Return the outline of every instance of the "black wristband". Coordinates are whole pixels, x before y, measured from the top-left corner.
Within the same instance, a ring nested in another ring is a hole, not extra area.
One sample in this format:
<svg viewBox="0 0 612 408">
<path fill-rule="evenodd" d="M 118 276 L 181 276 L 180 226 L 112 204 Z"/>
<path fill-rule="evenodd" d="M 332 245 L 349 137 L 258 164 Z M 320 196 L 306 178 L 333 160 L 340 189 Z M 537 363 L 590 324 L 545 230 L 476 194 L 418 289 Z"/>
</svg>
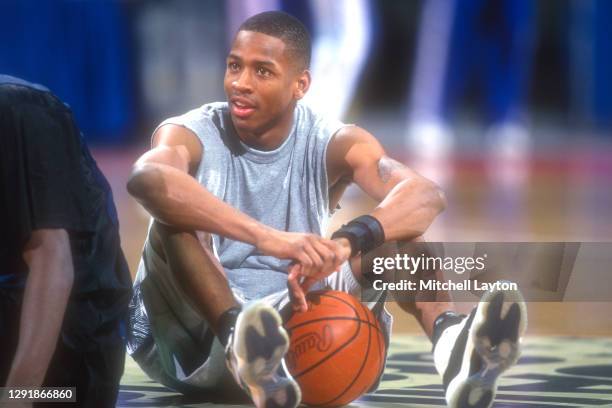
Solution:
<svg viewBox="0 0 612 408">
<path fill-rule="evenodd" d="M 351 245 L 351 257 L 360 253 L 364 254 L 374 249 L 383 244 L 385 240 L 384 231 L 379 221 L 375 218 L 369 215 L 363 215 L 351 221 L 332 234 L 332 239 L 340 238 L 344 238 L 348 239 Z"/>
</svg>

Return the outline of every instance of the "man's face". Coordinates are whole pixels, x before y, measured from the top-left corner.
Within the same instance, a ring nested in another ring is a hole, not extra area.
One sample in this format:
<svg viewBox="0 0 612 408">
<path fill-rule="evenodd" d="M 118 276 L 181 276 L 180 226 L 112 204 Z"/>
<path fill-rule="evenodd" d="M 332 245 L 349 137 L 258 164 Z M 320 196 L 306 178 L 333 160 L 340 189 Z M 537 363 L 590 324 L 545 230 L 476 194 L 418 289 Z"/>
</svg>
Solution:
<svg viewBox="0 0 612 408">
<path fill-rule="evenodd" d="M 293 102 L 303 96 L 304 85 L 300 83 L 303 72 L 298 70 L 285 51 L 285 44 L 281 39 L 257 32 L 247 31 L 239 31 L 234 41 L 227 60 L 224 84 L 233 123 L 237 129 L 250 133 L 263 133 L 272 128 L 282 121 L 292 117 L 292 110 Z"/>
</svg>

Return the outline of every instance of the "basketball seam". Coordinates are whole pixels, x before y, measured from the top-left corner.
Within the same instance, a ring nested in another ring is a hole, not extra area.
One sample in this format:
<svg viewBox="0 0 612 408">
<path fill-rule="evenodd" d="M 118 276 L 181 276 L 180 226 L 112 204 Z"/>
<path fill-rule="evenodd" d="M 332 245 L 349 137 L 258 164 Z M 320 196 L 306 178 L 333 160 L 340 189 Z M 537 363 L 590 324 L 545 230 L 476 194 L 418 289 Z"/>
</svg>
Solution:
<svg viewBox="0 0 612 408">
<path fill-rule="evenodd" d="M 319 361 L 301 372 L 297 374 L 292 374 L 293 378 L 297 379 L 311 371 L 334 356 L 337 353 L 343 349 L 354 340 L 357 336 L 361 328 L 361 325 L 358 325 L 355 333 L 344 343 L 339 347 Z"/>
<path fill-rule="evenodd" d="M 358 321 L 369 326 L 373 326 L 379 330 L 377 326 L 368 320 L 363 320 L 358 318 L 348 317 L 334 316 L 336 317 L 325 317 L 314 319 L 299 323 L 294 326 L 289 327 L 285 327 L 286 330 L 290 331 L 308 324 L 323 321 L 332 321 L 336 320 L 349 321 Z"/>
<path fill-rule="evenodd" d="M 292 327 L 285 327 L 286 330 L 291 330 L 311 322 L 315 322 L 323 320 L 358 320 L 363 323 L 370 325 L 372 325 L 369 320 L 362 320 L 358 318 L 348 318 L 339 316 L 330 318 L 328 317 L 310 320 L 305 322 L 302 322 Z M 323 297 L 327 297 L 335 299 L 343 303 L 348 306 L 354 311 L 356 316 L 359 316 L 355 307 L 350 303 L 339 297 L 334 295 L 328 292 L 318 294 L 318 296 Z M 363 306 L 363 303 L 356 301 L 360 306 L 366 310 L 371 311 Z M 381 331 L 378 326 L 374 325 L 377 329 L 377 330 Z M 338 292 L 340 293 L 347 294 L 344 292 Z"/>
<path fill-rule="evenodd" d="M 323 363 L 328 360 L 341 350 L 345 348 L 357 336 L 361 328 L 362 321 L 359 319 L 335 319 L 338 320 L 353 320 L 358 322 L 357 330 L 355 332 L 347 341 L 331 353 L 318 362 L 297 374 L 293 374 L 293 378 L 296 379 L 311 371 Z M 333 298 L 340 301 L 345 304 L 349 306 L 353 311 L 355 316 L 359 316 L 355 307 L 349 303 L 337 297 L 325 294 L 321 294 L 320 296 Z M 328 319 L 312 319 L 317 321 L 322 320 L 330 320 Z M 303 325 L 301 324 L 293 327 L 293 328 Z"/>
<path fill-rule="evenodd" d="M 354 321 L 358 322 L 356 331 L 347 341 L 332 352 L 316 363 L 299 373 L 292 375 L 296 380 L 318 367 L 343 350 L 358 336 L 362 328 L 362 324 L 368 326 L 368 341 L 366 355 L 360 367 L 358 372 L 351 383 L 347 386 L 334 398 L 323 403 L 315 404 L 310 405 L 318 406 L 327 405 L 337 400 L 347 393 L 355 383 L 361 376 L 369 357 L 372 346 L 372 335 L 376 332 L 378 343 L 378 349 L 383 355 L 380 359 L 384 359 L 384 351 L 381 347 L 380 337 L 385 338 L 377 318 L 374 315 L 374 321 L 371 321 L 370 316 L 372 312 L 357 300 L 358 307 L 342 298 L 329 293 L 322 293 L 317 296 L 333 299 L 347 306 L 352 310 L 355 317 L 346 317 L 342 316 L 328 317 L 313 319 L 291 326 L 285 327 L 289 333 L 301 327 L 311 324 L 323 321 Z M 377 379 L 379 377 L 385 362 L 381 362 L 377 370 Z M 359 313 L 359 305 L 365 313 L 367 320 L 363 320 Z M 368 391 L 372 384 L 368 384 L 360 395 Z M 374 332 L 372 328 L 376 329 Z"/>
<path fill-rule="evenodd" d="M 368 322 L 368 341 L 366 350 L 366 354 L 358 371 L 351 382 L 334 398 L 323 403 L 318 405 L 327 405 L 332 403 L 332 402 L 337 400 L 346 394 L 350 390 L 360 377 L 366 364 L 369 355 L 371 339 L 372 330 L 371 329 L 371 324 L 369 318 L 368 310 L 361 304 L 362 308 L 366 311 L 366 316 L 368 319 L 367 324 Z"/>
</svg>

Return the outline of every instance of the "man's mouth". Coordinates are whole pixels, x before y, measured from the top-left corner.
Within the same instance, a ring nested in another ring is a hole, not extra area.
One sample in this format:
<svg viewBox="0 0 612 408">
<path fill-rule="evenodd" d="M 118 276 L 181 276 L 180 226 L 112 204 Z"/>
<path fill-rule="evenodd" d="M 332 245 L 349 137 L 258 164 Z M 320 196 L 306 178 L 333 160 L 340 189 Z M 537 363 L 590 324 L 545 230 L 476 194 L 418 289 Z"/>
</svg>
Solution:
<svg viewBox="0 0 612 408">
<path fill-rule="evenodd" d="M 253 104 L 243 98 L 234 97 L 230 99 L 231 110 L 234 116 L 243 119 L 248 117 L 254 112 L 255 108 Z"/>
</svg>

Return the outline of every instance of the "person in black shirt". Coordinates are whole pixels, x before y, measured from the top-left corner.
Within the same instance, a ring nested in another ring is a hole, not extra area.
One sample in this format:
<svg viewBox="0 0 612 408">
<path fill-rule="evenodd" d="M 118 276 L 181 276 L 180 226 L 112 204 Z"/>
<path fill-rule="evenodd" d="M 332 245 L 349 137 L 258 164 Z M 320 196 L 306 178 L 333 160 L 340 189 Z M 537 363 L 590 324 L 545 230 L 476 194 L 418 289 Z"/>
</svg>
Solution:
<svg viewBox="0 0 612 408">
<path fill-rule="evenodd" d="M 77 406 L 114 407 L 125 358 L 125 320 L 131 292 L 131 277 L 120 245 L 118 221 L 110 187 L 90 154 L 69 108 L 46 88 L 0 74 L 0 241 L 0 387 L 76 387 Z"/>
</svg>

